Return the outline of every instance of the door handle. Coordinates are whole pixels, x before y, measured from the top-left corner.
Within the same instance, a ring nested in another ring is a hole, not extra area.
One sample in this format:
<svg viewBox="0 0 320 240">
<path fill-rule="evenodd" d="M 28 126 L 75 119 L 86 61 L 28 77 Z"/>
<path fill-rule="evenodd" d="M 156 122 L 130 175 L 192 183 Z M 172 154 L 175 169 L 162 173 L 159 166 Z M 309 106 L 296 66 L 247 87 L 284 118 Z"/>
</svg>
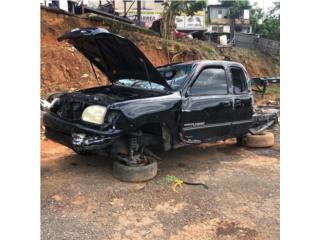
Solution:
<svg viewBox="0 0 320 240">
<path fill-rule="evenodd" d="M 234 107 L 235 106 L 241 106 L 242 104 L 241 105 L 241 100 L 239 99 L 235 99 Z"/>
<path fill-rule="evenodd" d="M 221 103 L 222 105 L 222 106 L 226 107 L 231 106 L 232 102 L 231 104 L 231 101 L 225 101 Z"/>
</svg>

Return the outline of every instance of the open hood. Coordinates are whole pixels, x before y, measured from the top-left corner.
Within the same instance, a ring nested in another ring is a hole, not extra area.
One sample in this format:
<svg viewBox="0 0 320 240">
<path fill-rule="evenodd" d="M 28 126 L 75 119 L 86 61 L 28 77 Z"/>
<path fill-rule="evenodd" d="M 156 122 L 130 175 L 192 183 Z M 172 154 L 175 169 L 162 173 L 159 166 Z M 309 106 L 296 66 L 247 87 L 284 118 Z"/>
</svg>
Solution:
<svg viewBox="0 0 320 240">
<path fill-rule="evenodd" d="M 78 28 L 64 34 L 58 38 L 58 41 L 67 40 L 72 44 L 96 66 L 107 75 L 108 79 L 112 82 L 122 79 L 134 79 L 153 82 L 161 85 L 170 90 L 171 88 L 152 64 L 140 50 L 129 40 L 118 35 L 111 33 L 105 29 L 101 28 L 86 28 L 80 29 Z"/>
</svg>

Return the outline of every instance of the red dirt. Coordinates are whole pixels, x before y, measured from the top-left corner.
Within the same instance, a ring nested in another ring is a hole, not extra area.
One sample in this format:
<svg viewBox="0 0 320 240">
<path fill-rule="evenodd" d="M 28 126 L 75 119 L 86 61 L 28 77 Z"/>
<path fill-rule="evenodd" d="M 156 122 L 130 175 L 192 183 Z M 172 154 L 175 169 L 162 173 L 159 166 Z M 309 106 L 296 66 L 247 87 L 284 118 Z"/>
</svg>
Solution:
<svg viewBox="0 0 320 240">
<path fill-rule="evenodd" d="M 59 42 L 56 40 L 58 36 L 71 29 L 79 27 L 89 27 L 100 26 L 106 28 L 111 28 L 104 23 L 83 18 L 56 13 L 42 9 L 41 12 L 41 96 L 44 97 L 53 92 L 60 91 L 71 91 L 92 86 L 96 86 L 97 82 L 88 60 L 68 43 L 64 42 Z M 190 43 L 177 42 L 171 41 L 167 44 L 164 39 L 154 36 L 147 35 L 135 32 L 120 30 L 120 34 L 128 38 L 138 46 L 155 66 L 166 64 L 169 60 L 175 62 L 202 59 L 213 59 L 222 60 L 226 57 L 232 60 L 239 61 L 245 65 L 250 75 L 254 76 L 269 75 L 274 75 L 279 73 L 279 66 L 277 60 L 259 52 L 245 49 L 217 49 L 213 46 L 201 41 L 194 41 Z M 106 83 L 107 79 L 100 71 L 96 69 L 102 83 Z"/>
</svg>

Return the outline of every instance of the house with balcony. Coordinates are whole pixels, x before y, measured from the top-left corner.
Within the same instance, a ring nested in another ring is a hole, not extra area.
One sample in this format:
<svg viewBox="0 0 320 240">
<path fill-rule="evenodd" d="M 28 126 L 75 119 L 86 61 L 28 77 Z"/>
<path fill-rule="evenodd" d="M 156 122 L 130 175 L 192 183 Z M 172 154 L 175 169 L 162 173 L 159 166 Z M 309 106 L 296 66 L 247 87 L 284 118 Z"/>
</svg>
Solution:
<svg viewBox="0 0 320 240">
<path fill-rule="evenodd" d="M 217 4 L 215 5 L 208 5 L 208 32 L 226 33 L 230 33 L 231 31 L 231 27 L 232 21 L 228 14 L 229 12 L 230 6 L 226 6 L 222 4 Z M 239 12 L 235 17 L 235 24 L 234 28 L 235 32 L 248 33 L 252 33 L 252 28 L 250 24 L 250 7 L 246 7 L 248 8 L 241 8 Z"/>
</svg>

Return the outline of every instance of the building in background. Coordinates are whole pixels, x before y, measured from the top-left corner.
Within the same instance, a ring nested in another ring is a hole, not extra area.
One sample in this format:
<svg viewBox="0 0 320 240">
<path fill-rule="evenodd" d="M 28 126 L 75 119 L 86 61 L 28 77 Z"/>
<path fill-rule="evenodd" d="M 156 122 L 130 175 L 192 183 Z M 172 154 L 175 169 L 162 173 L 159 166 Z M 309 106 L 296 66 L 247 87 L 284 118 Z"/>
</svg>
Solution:
<svg viewBox="0 0 320 240">
<path fill-rule="evenodd" d="M 162 4 L 164 0 L 141 0 L 141 19 L 142 25 L 148 28 L 151 27 L 152 23 L 156 20 L 160 19 L 163 8 Z M 137 1 L 135 0 L 117 0 L 119 1 L 115 1 L 115 11 L 118 12 L 120 16 L 125 16 L 134 21 L 137 19 Z"/>
<path fill-rule="evenodd" d="M 230 33 L 231 25 L 231 20 L 228 15 L 229 9 L 230 7 L 219 4 L 215 4 L 217 5 L 209 5 L 208 8 L 208 31 L 212 32 L 223 33 Z M 239 13 L 235 20 L 235 32 L 250 33 L 252 33 L 252 28 L 250 24 L 250 7 L 246 8 L 242 8 Z"/>
<path fill-rule="evenodd" d="M 163 9 L 162 3 L 165 2 L 162 0 L 141 0 L 141 20 L 144 24 L 144 26 L 150 28 L 153 22 L 160 19 Z M 186 15 L 177 16 L 175 21 L 178 31 L 184 31 L 188 32 L 190 31 L 201 30 L 206 31 L 205 20 L 205 10 L 197 12 L 194 16 L 184 16 Z M 133 20 L 136 18 L 137 12 L 137 0 L 119 0 L 115 2 L 115 8 L 118 13 L 122 16 L 126 14 L 126 18 L 127 17 Z"/>
<path fill-rule="evenodd" d="M 79 13 L 79 9 L 82 2 L 86 7 L 112 13 L 112 11 L 107 11 L 101 7 L 103 6 L 108 6 L 109 7 L 114 5 L 114 11 L 116 15 L 127 18 L 137 23 L 137 0 L 79 0 L 69 1 L 71 0 L 41 0 L 41 4 L 49 7 L 53 7 L 58 8 L 74 13 Z M 175 21 L 176 25 L 176 30 L 184 32 L 203 32 L 207 31 L 206 20 L 206 9 L 203 10 L 196 13 L 192 16 L 181 15 L 176 17 Z M 150 28 L 154 22 L 160 19 L 163 9 L 163 4 L 164 0 L 141 0 L 141 17 L 139 25 Z M 88 12 L 85 8 L 84 12 Z M 76 7 L 77 11 L 74 11 Z M 97 10 L 96 12 L 98 14 Z"/>
<path fill-rule="evenodd" d="M 207 30 L 206 26 L 205 15 L 205 11 L 200 11 L 196 13 L 195 12 L 194 16 L 190 16 L 182 15 L 176 17 L 175 21 L 177 28 L 177 30 L 182 31 L 187 31 L 185 32 L 194 31 L 205 31 Z"/>
<path fill-rule="evenodd" d="M 81 0 L 41 0 L 40 3 L 43 6 L 55 8 L 57 8 L 73 13 L 75 13 L 75 8 L 83 1 Z M 88 0 L 84 0 L 83 2 L 84 4 L 88 4 Z"/>
</svg>

